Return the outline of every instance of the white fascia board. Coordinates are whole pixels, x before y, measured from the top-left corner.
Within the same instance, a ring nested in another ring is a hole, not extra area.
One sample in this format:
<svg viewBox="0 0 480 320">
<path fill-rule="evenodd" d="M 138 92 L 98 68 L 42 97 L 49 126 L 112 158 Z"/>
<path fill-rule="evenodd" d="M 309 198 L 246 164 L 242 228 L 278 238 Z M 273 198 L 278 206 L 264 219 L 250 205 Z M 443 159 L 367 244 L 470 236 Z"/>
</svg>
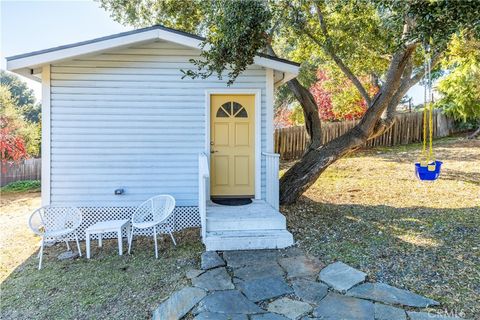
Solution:
<svg viewBox="0 0 480 320">
<path fill-rule="evenodd" d="M 159 30 L 151 30 L 143 32 L 97 42 L 59 50 L 39 54 L 23 58 L 15 59 L 7 62 L 7 70 L 11 71 L 23 68 L 35 68 L 48 63 L 53 63 L 64 60 L 75 58 L 75 57 L 99 52 L 114 48 L 131 45 L 132 44 L 157 39 L 159 36 Z"/>
<path fill-rule="evenodd" d="M 266 58 L 264 57 L 256 56 L 254 59 L 254 64 L 262 66 L 266 68 L 268 68 L 293 74 L 294 76 L 298 75 L 299 71 L 299 67 L 294 65 L 271 59 Z"/>
<path fill-rule="evenodd" d="M 157 36 L 159 39 L 171 42 L 188 47 L 196 49 L 201 49 L 200 44 L 201 46 L 202 40 L 182 35 L 168 31 L 159 29 L 158 31 L 157 29 L 158 34 Z"/>
</svg>

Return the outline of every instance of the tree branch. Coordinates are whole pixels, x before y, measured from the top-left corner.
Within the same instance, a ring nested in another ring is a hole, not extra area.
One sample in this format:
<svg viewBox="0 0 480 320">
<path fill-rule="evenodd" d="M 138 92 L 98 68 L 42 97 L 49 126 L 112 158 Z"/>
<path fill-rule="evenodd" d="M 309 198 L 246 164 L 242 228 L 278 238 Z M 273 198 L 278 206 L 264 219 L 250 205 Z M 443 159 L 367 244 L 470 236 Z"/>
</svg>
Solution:
<svg viewBox="0 0 480 320">
<path fill-rule="evenodd" d="M 371 99 L 369 95 L 357 77 L 353 73 L 345 64 L 340 57 L 336 54 L 331 41 L 323 15 L 320 8 L 318 4 L 316 4 L 316 9 L 318 18 L 322 32 L 325 38 L 325 43 L 323 44 L 310 33 L 311 32 L 306 31 L 307 36 L 309 36 L 317 45 L 321 46 L 337 65 L 348 79 L 352 82 L 365 100 L 368 106 L 372 105 L 371 104 Z"/>
<path fill-rule="evenodd" d="M 423 68 L 418 71 L 415 74 L 410 80 L 409 78 L 409 86 L 411 87 L 420 81 L 424 76 L 426 71 L 425 68 Z M 443 54 L 443 50 L 442 52 L 436 52 L 432 57 L 431 65 L 432 69 L 433 69 L 440 60 Z"/>
<path fill-rule="evenodd" d="M 390 101 L 386 109 L 385 117 L 378 120 L 373 133 L 369 138 L 369 140 L 377 137 L 381 135 L 393 125 L 395 121 L 396 109 L 401 100 L 406 94 L 410 88 L 419 82 L 423 77 L 425 73 L 425 69 L 423 68 L 416 73 L 413 77 L 411 76 L 413 72 L 413 56 L 411 56 L 409 61 L 406 66 L 402 78 L 402 82 Z M 442 53 L 438 51 L 432 58 L 432 67 L 436 65 L 440 60 Z"/>
<path fill-rule="evenodd" d="M 289 88 L 292 92 L 295 97 L 300 104 L 302 108 L 303 113 L 305 122 L 305 128 L 310 139 L 310 143 L 306 149 L 315 149 L 321 145 L 322 138 L 321 123 L 318 112 L 318 107 L 313 96 L 308 89 L 301 85 L 297 78 L 292 78 L 294 79 L 288 81 L 287 84 Z M 271 55 L 277 57 L 271 45 L 267 45 L 267 52 Z"/>
<path fill-rule="evenodd" d="M 367 139 L 371 138 L 371 136 L 376 134 L 385 124 L 381 123 L 387 121 L 379 119 L 381 115 L 387 108 L 397 93 L 402 83 L 402 79 L 404 72 L 410 61 L 412 55 L 416 47 L 416 44 L 410 44 L 403 50 L 395 54 L 392 59 L 388 72 L 387 72 L 385 84 L 375 97 L 372 105 L 366 112 L 357 126 L 362 135 L 360 137 Z M 393 120 L 388 119 L 388 123 Z"/>
</svg>

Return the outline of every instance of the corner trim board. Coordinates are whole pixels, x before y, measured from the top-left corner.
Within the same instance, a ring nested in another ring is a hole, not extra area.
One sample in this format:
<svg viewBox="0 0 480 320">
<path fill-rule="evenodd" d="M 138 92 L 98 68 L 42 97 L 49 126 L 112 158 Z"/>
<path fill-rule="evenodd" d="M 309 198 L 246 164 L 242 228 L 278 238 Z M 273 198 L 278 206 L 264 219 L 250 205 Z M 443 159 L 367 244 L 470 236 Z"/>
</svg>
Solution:
<svg viewBox="0 0 480 320">
<path fill-rule="evenodd" d="M 50 81 L 51 71 L 50 73 L 51 65 L 44 65 L 42 69 L 42 128 L 41 151 L 42 162 L 41 163 L 41 190 L 42 206 L 46 205 L 50 205 L 51 201 L 51 88 Z"/>
<path fill-rule="evenodd" d="M 274 122 L 274 69 L 267 69 L 266 72 L 266 152 L 270 153 L 274 153 L 274 144 L 273 140 L 274 128 L 273 122 Z"/>
</svg>

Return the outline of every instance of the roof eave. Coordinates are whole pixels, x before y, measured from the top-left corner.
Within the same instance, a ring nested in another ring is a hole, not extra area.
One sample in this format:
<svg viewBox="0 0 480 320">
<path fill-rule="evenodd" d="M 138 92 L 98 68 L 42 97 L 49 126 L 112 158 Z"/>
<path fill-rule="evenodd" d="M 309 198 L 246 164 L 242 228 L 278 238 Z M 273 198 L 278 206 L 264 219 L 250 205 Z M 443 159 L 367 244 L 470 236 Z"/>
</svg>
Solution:
<svg viewBox="0 0 480 320">
<path fill-rule="evenodd" d="M 14 59 L 7 58 L 7 70 L 13 71 L 17 69 L 28 68 L 32 69 L 35 68 L 40 67 L 45 64 L 49 64 L 59 62 L 65 60 L 73 59 L 80 56 L 98 53 L 109 49 L 121 47 L 157 39 L 159 35 L 159 30 L 151 30 L 140 33 L 132 34 L 97 42 L 89 43 L 84 45 L 66 48 L 57 50 Z"/>
<path fill-rule="evenodd" d="M 41 68 L 39 68 L 33 69 L 29 68 L 9 69 L 7 68 L 8 71 L 12 72 L 27 78 L 41 83 L 42 79 L 41 78 L 41 74 L 39 77 L 39 75 L 41 72 Z"/>
<path fill-rule="evenodd" d="M 202 38 L 194 36 L 188 36 L 178 32 L 174 32 L 167 28 L 159 28 L 148 28 L 143 31 L 131 32 L 124 33 L 117 36 L 113 36 L 101 38 L 96 41 L 87 41 L 69 46 L 65 46 L 36 52 L 29 54 L 10 57 L 7 58 L 7 70 L 14 72 L 24 69 L 34 69 L 46 64 L 56 63 L 82 56 L 99 53 L 111 49 L 125 47 L 140 43 L 159 39 L 196 49 L 201 49 Z M 282 61 L 282 59 L 271 58 L 261 55 L 255 57 L 254 63 L 258 65 L 291 74 L 298 75 L 299 69 L 298 65 L 290 62 Z"/>
</svg>

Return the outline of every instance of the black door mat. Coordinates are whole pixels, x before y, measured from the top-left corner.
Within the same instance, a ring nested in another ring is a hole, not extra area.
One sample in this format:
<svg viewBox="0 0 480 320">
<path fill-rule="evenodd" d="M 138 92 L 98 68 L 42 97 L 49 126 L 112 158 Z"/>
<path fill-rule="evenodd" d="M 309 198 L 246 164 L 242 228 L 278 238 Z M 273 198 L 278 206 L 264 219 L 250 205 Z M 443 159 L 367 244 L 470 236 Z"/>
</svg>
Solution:
<svg viewBox="0 0 480 320">
<path fill-rule="evenodd" d="M 252 199 L 248 198 L 211 198 L 211 201 L 215 203 L 220 205 L 233 206 L 239 206 L 246 205 L 252 203 Z"/>
</svg>

